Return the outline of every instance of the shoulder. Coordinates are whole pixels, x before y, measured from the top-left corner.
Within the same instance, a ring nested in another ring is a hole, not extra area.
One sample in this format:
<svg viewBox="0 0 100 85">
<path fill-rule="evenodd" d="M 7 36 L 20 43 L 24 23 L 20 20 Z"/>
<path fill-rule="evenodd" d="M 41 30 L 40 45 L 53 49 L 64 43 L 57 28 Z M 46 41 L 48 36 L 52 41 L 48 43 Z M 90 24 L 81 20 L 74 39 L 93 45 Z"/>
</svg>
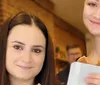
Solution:
<svg viewBox="0 0 100 85">
<path fill-rule="evenodd" d="M 81 57 L 77 60 L 78 62 L 87 63 L 87 61 L 86 56 L 82 56 L 84 57 Z"/>
</svg>

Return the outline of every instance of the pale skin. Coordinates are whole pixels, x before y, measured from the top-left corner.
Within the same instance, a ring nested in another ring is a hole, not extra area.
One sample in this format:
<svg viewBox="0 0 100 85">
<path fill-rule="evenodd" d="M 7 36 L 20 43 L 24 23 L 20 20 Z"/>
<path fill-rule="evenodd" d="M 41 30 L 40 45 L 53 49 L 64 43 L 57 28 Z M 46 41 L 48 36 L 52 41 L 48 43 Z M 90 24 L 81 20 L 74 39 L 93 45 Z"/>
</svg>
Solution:
<svg viewBox="0 0 100 85">
<path fill-rule="evenodd" d="M 38 75 L 41 70 L 42 69 L 45 57 L 46 40 L 43 34 L 39 28 L 33 23 L 32 25 L 18 25 L 12 28 L 8 37 L 7 46 L 6 63 L 6 68 L 9 74 L 10 82 L 11 80 L 11 85 L 33 85 L 34 83 L 34 79 L 36 75 Z"/>
<path fill-rule="evenodd" d="M 87 28 L 92 35 L 94 39 L 94 46 L 91 53 L 90 54 L 87 58 L 87 59 L 90 63 L 95 65 L 95 63 L 96 65 L 99 60 L 100 62 L 100 0 L 85 0 L 84 9 L 83 13 L 83 17 L 84 23 Z M 92 73 L 91 73 L 86 77 L 85 81 L 86 80 L 87 85 L 100 85 L 100 74 Z"/>
</svg>

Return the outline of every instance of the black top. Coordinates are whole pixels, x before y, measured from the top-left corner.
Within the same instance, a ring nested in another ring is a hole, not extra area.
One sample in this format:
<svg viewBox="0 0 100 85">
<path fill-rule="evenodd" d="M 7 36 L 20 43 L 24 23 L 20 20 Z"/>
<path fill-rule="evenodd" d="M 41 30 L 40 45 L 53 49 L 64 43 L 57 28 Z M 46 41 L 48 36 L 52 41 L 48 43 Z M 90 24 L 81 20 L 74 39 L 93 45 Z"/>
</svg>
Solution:
<svg viewBox="0 0 100 85">
<path fill-rule="evenodd" d="M 64 85 L 66 85 L 68 78 L 70 67 L 70 63 L 68 61 L 66 68 L 61 71 L 57 74 L 57 77 L 60 82 L 64 83 Z"/>
</svg>

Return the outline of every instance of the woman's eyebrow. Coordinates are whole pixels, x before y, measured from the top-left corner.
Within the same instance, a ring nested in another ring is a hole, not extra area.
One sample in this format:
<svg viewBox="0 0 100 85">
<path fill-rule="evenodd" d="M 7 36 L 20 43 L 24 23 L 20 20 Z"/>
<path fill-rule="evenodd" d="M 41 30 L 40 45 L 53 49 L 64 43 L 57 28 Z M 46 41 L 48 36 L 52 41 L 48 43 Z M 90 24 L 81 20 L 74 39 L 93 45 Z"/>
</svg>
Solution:
<svg viewBox="0 0 100 85">
<path fill-rule="evenodd" d="M 18 43 L 24 45 L 25 45 L 25 44 L 19 41 L 12 41 L 12 43 Z"/>
<path fill-rule="evenodd" d="M 94 0 L 95 1 L 99 2 L 99 0 Z M 91 0 L 87 0 L 87 1 L 91 1 Z M 93 0 L 92 0 L 93 1 Z"/>
<path fill-rule="evenodd" d="M 44 46 L 40 45 L 34 45 L 31 47 L 40 47 L 44 49 Z"/>
<path fill-rule="evenodd" d="M 94 0 L 98 2 L 100 0 Z"/>
<path fill-rule="evenodd" d="M 25 44 L 19 41 L 12 41 L 12 43 L 18 43 L 24 45 L 25 45 Z M 34 45 L 31 47 L 40 47 L 44 49 L 44 46 L 40 45 Z"/>
</svg>

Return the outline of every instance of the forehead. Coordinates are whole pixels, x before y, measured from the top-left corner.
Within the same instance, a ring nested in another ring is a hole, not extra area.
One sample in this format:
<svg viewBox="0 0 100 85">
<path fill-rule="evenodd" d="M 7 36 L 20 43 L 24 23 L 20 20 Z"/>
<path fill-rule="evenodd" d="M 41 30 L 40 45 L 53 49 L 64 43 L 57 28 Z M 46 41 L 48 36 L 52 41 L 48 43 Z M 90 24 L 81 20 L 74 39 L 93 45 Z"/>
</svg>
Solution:
<svg viewBox="0 0 100 85">
<path fill-rule="evenodd" d="M 100 0 L 85 0 L 85 2 L 90 1 L 95 1 L 99 2 Z"/>
<path fill-rule="evenodd" d="M 15 40 L 19 40 L 20 41 L 30 43 L 28 42 L 40 43 L 38 42 L 43 43 L 45 43 L 45 38 L 42 32 L 37 26 L 33 24 L 34 25 L 16 25 L 15 28 L 14 26 L 10 32 L 9 36 L 8 37 L 9 42 L 10 41 Z"/>
<path fill-rule="evenodd" d="M 77 48 L 72 48 L 67 51 L 70 53 L 81 52 L 81 50 L 78 46 Z"/>
</svg>

